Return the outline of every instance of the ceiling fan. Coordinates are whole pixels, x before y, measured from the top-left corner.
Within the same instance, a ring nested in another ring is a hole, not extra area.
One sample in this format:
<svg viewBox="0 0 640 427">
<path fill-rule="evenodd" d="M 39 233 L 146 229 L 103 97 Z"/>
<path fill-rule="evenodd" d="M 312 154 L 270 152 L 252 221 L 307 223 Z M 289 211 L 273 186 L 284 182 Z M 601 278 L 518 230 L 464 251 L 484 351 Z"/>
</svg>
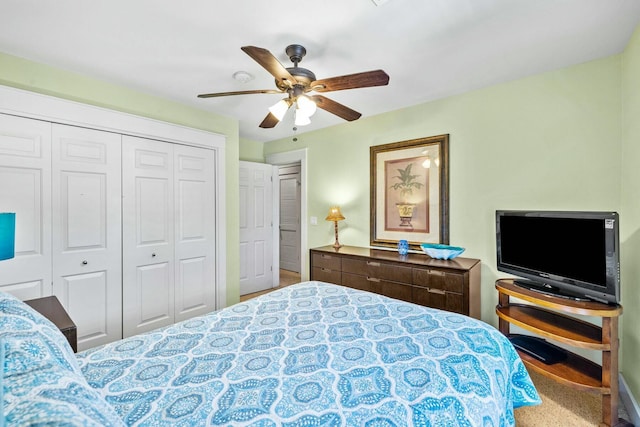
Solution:
<svg viewBox="0 0 640 427">
<path fill-rule="evenodd" d="M 259 126 L 263 128 L 273 128 L 281 121 L 285 114 L 291 106 L 296 105 L 295 124 L 299 126 L 310 124 L 310 117 L 318 107 L 348 121 L 357 120 L 362 114 L 344 105 L 318 94 L 308 96 L 308 92 L 326 92 L 349 89 L 388 85 L 389 77 L 383 70 L 376 70 L 317 80 L 313 71 L 297 66 L 306 54 L 306 50 L 302 45 L 293 44 L 286 47 L 285 52 L 295 66 L 285 68 L 268 50 L 253 46 L 245 46 L 240 48 L 270 73 L 274 76 L 277 89 L 254 90 L 201 94 L 197 97 L 204 98 L 251 94 L 284 94 L 288 96 L 269 108 L 269 112 Z"/>
</svg>

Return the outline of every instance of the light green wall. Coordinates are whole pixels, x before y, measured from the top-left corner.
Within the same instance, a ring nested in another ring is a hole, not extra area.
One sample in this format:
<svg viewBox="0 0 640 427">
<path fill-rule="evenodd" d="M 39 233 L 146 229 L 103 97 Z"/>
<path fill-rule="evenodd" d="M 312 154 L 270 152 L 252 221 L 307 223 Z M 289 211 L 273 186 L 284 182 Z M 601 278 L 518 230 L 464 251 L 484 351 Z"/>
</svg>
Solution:
<svg viewBox="0 0 640 427">
<path fill-rule="evenodd" d="M 262 163 L 265 161 L 263 153 L 264 144 L 260 142 L 253 141 L 245 138 L 240 138 L 239 143 L 239 159 L 242 161 L 248 161 Z"/>
<path fill-rule="evenodd" d="M 239 252 L 238 191 L 238 166 L 239 150 L 237 121 L 201 110 L 105 82 L 8 55 L 0 52 L 0 84 L 116 110 L 212 132 L 224 134 L 226 138 L 225 152 L 227 239 L 227 305 L 239 301 L 239 267 L 238 256 Z"/>
<path fill-rule="evenodd" d="M 369 246 L 369 146 L 446 133 L 450 134 L 450 244 L 466 247 L 464 256 L 482 259 L 482 319 L 496 325 L 495 307 L 498 298 L 493 284 L 501 274 L 496 269 L 494 216 L 497 209 L 596 210 L 621 211 L 621 137 L 622 55 L 538 75 L 456 96 L 298 136 L 297 144 L 285 139 L 266 143 L 264 155 L 308 147 L 308 215 L 323 219 L 330 205 L 340 204 L 346 220 L 340 223 L 340 240 L 343 244 Z M 334 241 L 332 224 L 320 220 L 318 226 L 309 226 L 309 247 L 325 245 Z M 638 357 L 630 354 L 622 368 L 636 385 Z M 624 297 L 636 302 L 638 285 L 628 278 L 623 285 L 627 287 Z M 634 336 L 626 337 L 637 351 L 637 331 Z M 561 251 L 550 246 L 550 256 L 562 256 Z M 389 88 L 377 88 L 382 99 Z M 636 208 L 640 210 L 640 201 L 635 197 Z M 634 147 L 637 161 L 640 152 Z"/>
<path fill-rule="evenodd" d="M 622 291 L 624 307 L 622 335 L 621 333 L 623 369 L 625 380 L 636 397 L 640 396 L 640 334 L 637 327 L 640 323 L 640 261 L 640 191 L 640 53 L 640 28 L 638 26 L 623 55 L 622 79 L 623 83 L 622 102 L 622 211 L 621 219 L 622 225 Z"/>
</svg>

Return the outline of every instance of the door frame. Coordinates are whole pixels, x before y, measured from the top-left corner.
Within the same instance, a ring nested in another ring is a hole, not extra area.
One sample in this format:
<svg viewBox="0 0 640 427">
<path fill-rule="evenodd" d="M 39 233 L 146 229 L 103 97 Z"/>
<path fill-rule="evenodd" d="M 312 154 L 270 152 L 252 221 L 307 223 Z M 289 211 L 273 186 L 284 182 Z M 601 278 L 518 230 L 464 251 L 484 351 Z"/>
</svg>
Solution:
<svg viewBox="0 0 640 427">
<path fill-rule="evenodd" d="M 300 206 L 300 270 L 301 281 L 309 280 L 308 263 L 307 257 L 308 249 L 307 236 L 308 232 L 307 213 L 307 161 L 308 149 L 304 148 L 297 150 L 266 155 L 266 162 L 276 166 L 281 166 L 296 163 L 300 163 L 300 177 L 301 183 Z M 273 218 L 274 224 L 279 224 L 279 185 L 273 185 L 273 206 L 274 214 Z M 279 283 L 279 245 L 274 244 L 273 259 L 274 270 L 273 268 L 274 283 Z M 274 226 L 274 242 L 279 241 L 278 232 L 279 228 Z M 274 180 L 276 179 L 277 169 L 274 169 Z"/>
</svg>

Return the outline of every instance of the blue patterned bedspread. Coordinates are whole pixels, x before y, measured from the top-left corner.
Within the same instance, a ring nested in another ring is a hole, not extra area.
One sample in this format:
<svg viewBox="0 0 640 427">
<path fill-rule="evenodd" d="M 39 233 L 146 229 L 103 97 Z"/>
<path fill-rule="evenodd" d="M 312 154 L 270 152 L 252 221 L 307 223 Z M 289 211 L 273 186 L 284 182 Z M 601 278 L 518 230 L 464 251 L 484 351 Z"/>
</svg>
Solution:
<svg viewBox="0 0 640 427">
<path fill-rule="evenodd" d="M 513 408 L 541 403 L 539 397 L 522 362 L 508 340 L 494 328 L 480 321 L 461 315 L 410 304 L 378 295 L 320 282 L 307 282 L 288 287 L 210 314 L 83 352 L 77 355 L 83 373 L 91 386 L 98 390 L 129 425 L 160 426 L 434 426 L 502 427 L 515 425 Z"/>
</svg>

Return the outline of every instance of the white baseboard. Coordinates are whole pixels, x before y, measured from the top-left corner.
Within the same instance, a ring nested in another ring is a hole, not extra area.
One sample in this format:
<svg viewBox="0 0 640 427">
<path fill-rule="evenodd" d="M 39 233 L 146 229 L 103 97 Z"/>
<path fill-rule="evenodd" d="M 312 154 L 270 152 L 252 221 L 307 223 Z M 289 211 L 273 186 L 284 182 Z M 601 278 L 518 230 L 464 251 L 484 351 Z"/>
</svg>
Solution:
<svg viewBox="0 0 640 427">
<path fill-rule="evenodd" d="M 619 397 L 628 413 L 630 419 L 626 420 L 636 426 L 640 426 L 640 408 L 637 401 L 631 393 L 622 375 L 619 375 Z"/>
</svg>

